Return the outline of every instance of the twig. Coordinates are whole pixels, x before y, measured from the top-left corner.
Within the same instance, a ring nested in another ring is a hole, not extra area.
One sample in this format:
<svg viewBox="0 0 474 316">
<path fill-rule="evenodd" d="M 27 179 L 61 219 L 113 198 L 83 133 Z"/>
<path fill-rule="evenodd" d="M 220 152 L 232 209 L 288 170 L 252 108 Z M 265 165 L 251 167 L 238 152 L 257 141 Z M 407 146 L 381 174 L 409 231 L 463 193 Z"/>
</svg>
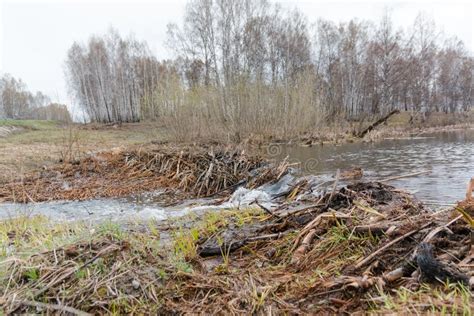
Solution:
<svg viewBox="0 0 474 316">
<path fill-rule="evenodd" d="M 281 218 L 285 218 L 296 214 L 303 213 L 303 212 L 306 213 L 306 211 L 311 210 L 311 212 L 313 211 L 312 209 L 317 207 L 324 206 L 324 204 L 320 204 L 323 199 L 324 199 L 324 194 L 317 202 L 317 203 L 297 209 L 292 210 L 287 212 L 280 215 Z"/>
<path fill-rule="evenodd" d="M 423 240 L 423 242 L 427 243 L 428 242 L 437 234 L 442 231 L 446 230 L 451 233 L 452 233 L 449 229 L 448 227 L 452 224 L 463 217 L 460 214 L 459 216 L 452 220 L 448 223 L 444 225 L 437 227 L 430 232 Z"/>
<path fill-rule="evenodd" d="M 85 312 L 79 310 L 68 306 L 56 304 L 49 304 L 33 301 L 24 300 L 18 302 L 19 304 L 34 307 L 48 309 L 65 312 L 79 316 L 91 316 L 92 314 Z"/>
<path fill-rule="evenodd" d="M 288 230 L 288 231 L 277 233 L 270 234 L 259 236 L 251 237 L 247 238 L 248 243 L 249 242 L 262 240 L 267 239 L 277 239 L 281 238 L 281 237 L 293 232 L 295 230 Z"/>
<path fill-rule="evenodd" d="M 257 205 L 267 213 L 271 215 L 273 217 L 280 218 L 280 216 L 276 214 L 269 209 L 260 204 L 256 199 L 253 203 L 257 204 Z"/>
<path fill-rule="evenodd" d="M 405 178 L 419 175 L 424 174 L 430 173 L 432 171 L 420 171 L 422 172 L 417 172 L 403 175 L 386 178 L 378 181 L 378 182 L 382 182 L 381 183 L 390 181 Z"/>
<path fill-rule="evenodd" d="M 317 230 L 313 228 L 308 233 L 304 238 L 301 243 L 299 247 L 294 251 L 291 262 L 296 264 L 307 251 L 313 239 L 316 234 Z"/>
<path fill-rule="evenodd" d="M 90 259 L 80 266 L 76 268 L 71 269 L 66 273 L 62 276 L 59 277 L 55 280 L 33 294 L 33 297 L 37 297 L 45 292 L 50 288 L 61 282 L 69 277 L 78 271 L 82 269 L 96 260 L 103 255 L 111 251 L 119 250 L 121 248 L 114 244 L 111 245 L 98 252 L 94 257 Z"/>
<path fill-rule="evenodd" d="M 355 267 L 357 269 L 361 268 L 363 266 L 368 263 L 381 252 L 388 248 L 394 244 L 406 238 L 427 227 L 433 223 L 429 222 L 421 227 L 415 229 L 391 241 L 385 245 L 369 255 L 364 259 L 356 264 Z"/>
<path fill-rule="evenodd" d="M 386 215 L 379 212 L 373 208 L 367 205 L 363 205 L 360 203 L 356 201 L 353 201 L 354 205 L 363 211 L 367 212 L 368 213 L 373 214 L 380 217 L 384 219 L 388 218 L 387 217 Z"/>
<path fill-rule="evenodd" d="M 326 203 L 326 207 L 329 206 L 330 203 L 336 190 L 337 186 L 340 176 L 340 170 L 338 169 L 336 173 L 336 175 L 333 186 L 332 190 L 327 202 Z"/>
<path fill-rule="evenodd" d="M 303 228 L 295 239 L 294 243 L 292 247 L 291 252 L 292 252 L 297 248 L 299 244 L 301 239 L 310 231 L 314 228 L 319 225 L 323 218 L 335 219 L 342 218 L 350 218 L 350 215 L 341 213 L 335 211 L 331 211 L 329 212 L 323 213 L 319 215 L 316 217 Z"/>
</svg>

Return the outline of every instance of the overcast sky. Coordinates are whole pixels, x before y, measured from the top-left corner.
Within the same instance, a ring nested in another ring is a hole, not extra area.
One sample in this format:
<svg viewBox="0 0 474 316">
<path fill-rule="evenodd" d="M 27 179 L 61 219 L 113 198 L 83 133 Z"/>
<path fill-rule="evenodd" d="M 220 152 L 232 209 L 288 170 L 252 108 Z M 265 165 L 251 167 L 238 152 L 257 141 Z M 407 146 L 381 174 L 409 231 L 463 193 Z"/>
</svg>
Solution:
<svg viewBox="0 0 474 316">
<path fill-rule="evenodd" d="M 64 78 L 64 61 L 68 49 L 74 41 L 86 41 L 90 34 L 102 34 L 111 26 L 117 28 L 122 35 L 135 34 L 137 39 L 146 40 L 154 53 L 160 59 L 170 57 L 163 44 L 166 37 L 166 25 L 171 22 L 181 22 L 186 0 L 127 1 L 107 0 L 35 0 L 0 0 L 0 73 L 9 73 L 25 82 L 31 91 L 41 91 L 49 95 L 53 100 L 71 105 L 72 101 L 68 96 Z M 464 0 L 431 1 L 425 0 L 398 1 L 376 0 L 307 0 L 305 1 L 278 1 L 286 8 L 300 8 L 308 18 L 309 22 L 314 22 L 320 17 L 338 22 L 356 18 L 377 21 L 386 9 L 390 10 L 395 24 L 405 28 L 411 26 L 417 14 L 421 11 L 433 19 L 439 28 L 448 34 L 455 35 L 464 41 L 469 51 L 474 52 L 474 1 Z"/>
</svg>

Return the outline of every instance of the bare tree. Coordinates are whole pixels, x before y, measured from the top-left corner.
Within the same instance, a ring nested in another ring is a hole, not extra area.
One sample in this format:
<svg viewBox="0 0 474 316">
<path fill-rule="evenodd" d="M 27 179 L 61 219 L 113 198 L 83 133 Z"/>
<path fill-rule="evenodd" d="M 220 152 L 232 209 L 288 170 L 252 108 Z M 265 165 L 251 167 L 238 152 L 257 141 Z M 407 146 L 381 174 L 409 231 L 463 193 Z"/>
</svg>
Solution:
<svg viewBox="0 0 474 316">
<path fill-rule="evenodd" d="M 173 53 L 172 60 L 159 62 L 149 51 L 146 44 L 131 37 L 124 39 L 113 29 L 103 36 L 91 37 L 86 44 L 74 44 L 69 51 L 66 64 L 69 87 L 92 121 L 102 122 L 150 120 L 161 119 L 170 123 L 180 135 L 185 134 L 193 125 L 197 134 L 205 134 L 215 127 L 238 140 L 245 134 L 253 133 L 286 135 L 314 128 L 316 123 L 332 124 L 342 119 L 346 121 L 359 121 L 383 115 L 395 109 L 409 111 L 413 114 L 437 111 L 454 112 L 471 110 L 473 100 L 473 57 L 459 41 L 444 39 L 432 21 L 420 14 L 409 31 L 396 30 L 387 12 L 378 23 L 356 20 L 338 24 L 323 20 L 317 21 L 312 36 L 306 16 L 297 10 L 285 11 L 278 4 L 264 0 L 190 0 L 186 6 L 182 24 L 169 24 L 167 44 Z"/>
</svg>

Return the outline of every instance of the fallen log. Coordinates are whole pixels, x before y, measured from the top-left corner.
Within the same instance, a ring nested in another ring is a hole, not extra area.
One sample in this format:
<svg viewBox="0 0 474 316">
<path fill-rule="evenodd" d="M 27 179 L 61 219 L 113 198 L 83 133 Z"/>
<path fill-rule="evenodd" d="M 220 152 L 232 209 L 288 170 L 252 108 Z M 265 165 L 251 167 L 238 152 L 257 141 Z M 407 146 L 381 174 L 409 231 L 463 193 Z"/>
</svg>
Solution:
<svg viewBox="0 0 474 316">
<path fill-rule="evenodd" d="M 268 235 L 257 236 L 245 238 L 241 240 L 231 241 L 225 241 L 220 245 L 213 243 L 200 245 L 198 248 L 198 254 L 202 257 L 207 257 L 226 254 L 229 254 L 239 249 L 249 243 L 252 242 L 269 239 L 278 239 L 288 234 L 293 232 L 293 230 L 287 230 L 289 231 L 279 233 L 267 234 Z"/>
<path fill-rule="evenodd" d="M 225 242 L 221 245 L 203 245 L 198 248 L 198 254 L 202 257 L 206 257 L 226 254 L 230 253 L 240 248 L 246 244 L 248 242 L 247 239 L 231 242 Z"/>
<path fill-rule="evenodd" d="M 371 131 L 379 125 L 384 123 L 385 122 L 392 116 L 401 112 L 397 109 L 392 111 L 385 116 L 381 118 L 360 132 L 355 134 L 355 136 L 359 138 L 363 138 L 367 133 Z"/>
</svg>

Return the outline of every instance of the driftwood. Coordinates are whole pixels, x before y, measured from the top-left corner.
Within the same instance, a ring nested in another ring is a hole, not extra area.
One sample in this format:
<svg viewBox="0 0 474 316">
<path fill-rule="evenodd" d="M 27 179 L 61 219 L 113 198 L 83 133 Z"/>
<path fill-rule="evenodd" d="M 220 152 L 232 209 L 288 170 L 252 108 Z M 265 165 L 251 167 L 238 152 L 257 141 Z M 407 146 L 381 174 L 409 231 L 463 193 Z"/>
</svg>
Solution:
<svg viewBox="0 0 474 316">
<path fill-rule="evenodd" d="M 373 252 L 355 265 L 355 268 L 360 268 L 371 261 L 380 253 L 394 244 L 414 234 L 432 224 L 431 222 L 430 222 L 419 228 L 416 228 L 401 236 L 391 241 L 382 247 L 377 250 Z"/>
<path fill-rule="evenodd" d="M 230 253 L 240 248 L 245 245 L 248 241 L 247 239 L 231 242 L 225 242 L 221 245 L 213 246 L 215 245 L 203 245 L 198 248 L 198 254 L 202 257 L 206 257 L 226 254 Z"/>
<path fill-rule="evenodd" d="M 429 173 L 432 171 L 420 171 L 422 172 L 417 172 L 403 175 L 386 178 L 378 181 L 382 183 L 394 180 L 396 180 L 404 178 L 416 176 Z"/>
<path fill-rule="evenodd" d="M 362 234 L 367 234 L 375 236 L 378 236 L 386 234 L 390 229 L 396 229 L 396 226 L 392 226 L 387 224 L 383 225 L 376 225 L 358 226 L 354 227 L 353 231 L 354 233 L 364 235 Z"/>
<path fill-rule="evenodd" d="M 409 277 L 416 270 L 417 264 L 415 260 L 410 260 L 406 262 L 405 262 L 402 266 L 396 269 L 385 274 L 384 273 L 383 279 L 388 282 L 394 282 L 398 280 L 403 277 Z"/>
<path fill-rule="evenodd" d="M 56 312 L 70 314 L 80 316 L 92 316 L 92 314 L 85 312 L 79 310 L 71 307 L 58 304 L 49 304 L 33 301 L 24 300 L 19 302 L 20 305 L 24 305 L 28 306 L 35 307 L 38 309 L 49 310 L 58 311 Z"/>
<path fill-rule="evenodd" d="M 289 231 L 264 235 L 245 238 L 241 240 L 231 241 L 225 241 L 220 245 L 211 243 L 207 244 L 200 245 L 198 248 L 198 254 L 202 257 L 207 257 L 219 255 L 229 254 L 239 249 L 248 243 L 262 240 L 273 239 L 278 239 L 294 231 L 289 229 Z"/>
<path fill-rule="evenodd" d="M 257 204 L 260 208 L 273 217 L 275 217 L 279 219 L 280 217 L 279 215 L 273 212 L 269 209 L 262 205 L 261 205 L 256 199 L 253 203 Z"/>
<path fill-rule="evenodd" d="M 306 235 L 310 233 L 312 229 L 316 228 L 321 223 L 323 219 L 335 220 L 340 219 L 345 219 L 350 218 L 350 215 L 349 215 L 334 211 L 330 211 L 330 212 L 323 213 L 317 216 L 302 229 L 300 231 L 298 235 L 295 239 L 293 246 L 291 250 L 292 252 L 296 249 L 297 249 L 300 244 L 300 241 L 304 239 Z"/>
<path fill-rule="evenodd" d="M 317 230 L 315 229 L 311 229 L 307 235 L 304 238 L 302 242 L 298 248 L 297 248 L 293 254 L 292 259 L 292 263 L 297 263 L 304 256 L 308 249 L 312 241 L 316 234 Z"/>
<path fill-rule="evenodd" d="M 472 193 L 474 190 L 474 178 L 471 178 L 469 182 L 468 183 L 466 194 L 466 201 L 471 201 L 472 199 Z"/>
<path fill-rule="evenodd" d="M 355 136 L 359 138 L 363 138 L 367 133 L 371 131 L 379 125 L 384 123 L 385 122 L 392 116 L 395 114 L 398 114 L 400 111 L 398 109 L 390 112 L 390 113 L 383 117 L 378 120 L 369 126 L 365 129 L 355 135 Z"/>
</svg>

